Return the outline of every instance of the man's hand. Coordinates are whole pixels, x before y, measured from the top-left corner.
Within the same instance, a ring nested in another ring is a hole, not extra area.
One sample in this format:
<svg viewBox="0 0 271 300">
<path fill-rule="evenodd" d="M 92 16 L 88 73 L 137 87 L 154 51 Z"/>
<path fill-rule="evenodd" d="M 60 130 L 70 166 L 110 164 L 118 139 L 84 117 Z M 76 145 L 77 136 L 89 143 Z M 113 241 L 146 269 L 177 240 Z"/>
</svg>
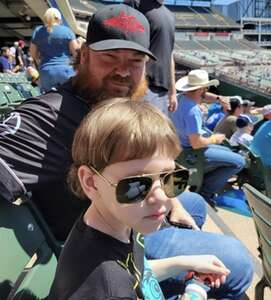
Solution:
<svg viewBox="0 0 271 300">
<path fill-rule="evenodd" d="M 172 203 L 172 209 L 170 213 L 169 218 L 170 221 L 188 225 L 192 226 L 193 229 L 198 230 L 200 230 L 199 229 L 194 220 L 187 211 L 186 211 L 177 198 L 173 198 L 171 199 Z"/>
<path fill-rule="evenodd" d="M 213 134 L 214 137 L 216 141 L 216 144 L 221 144 L 226 138 L 225 134 L 216 133 L 218 134 Z"/>
<path fill-rule="evenodd" d="M 169 94 L 168 99 L 168 111 L 170 112 L 174 112 L 176 111 L 178 106 L 178 102 L 177 98 L 176 93 L 172 93 L 174 94 Z"/>
<path fill-rule="evenodd" d="M 230 104 L 229 97 L 221 96 L 219 96 L 219 102 L 222 106 L 224 111 L 230 110 Z"/>
</svg>

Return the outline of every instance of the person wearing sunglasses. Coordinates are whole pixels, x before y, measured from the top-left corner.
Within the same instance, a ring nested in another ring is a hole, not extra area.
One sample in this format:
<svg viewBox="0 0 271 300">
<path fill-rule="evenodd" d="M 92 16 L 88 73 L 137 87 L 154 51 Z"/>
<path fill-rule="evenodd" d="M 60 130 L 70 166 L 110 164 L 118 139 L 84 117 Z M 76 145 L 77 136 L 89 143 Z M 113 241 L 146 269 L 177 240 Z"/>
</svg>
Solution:
<svg viewBox="0 0 271 300">
<path fill-rule="evenodd" d="M 71 146 L 75 131 L 79 126 L 83 118 L 91 111 L 95 104 L 112 97 L 128 96 L 135 100 L 140 100 L 142 95 L 146 93 L 145 69 L 147 61 L 155 58 L 149 49 L 150 35 L 149 25 L 145 17 L 138 11 L 129 6 L 121 4 L 106 5 L 93 14 L 89 21 L 85 44 L 83 44 L 75 62 L 76 75 L 64 84 L 59 86 L 58 90 L 39 97 L 29 99 L 16 108 L 0 126 L 0 193 L 3 200 L 13 202 L 19 197 L 23 197 L 26 192 L 31 192 L 32 198 L 56 239 L 64 242 L 78 217 L 88 206 L 89 201 L 81 201 L 68 190 L 66 182 L 66 176 L 72 160 L 71 155 Z M 164 227 L 160 230 L 147 235 L 145 239 L 145 251 L 147 257 L 157 259 L 183 255 L 192 255 L 201 253 L 217 255 L 221 261 L 230 268 L 231 272 L 226 282 L 218 289 L 214 290 L 213 298 L 226 299 L 233 296 L 235 300 L 246 291 L 251 282 L 253 271 L 251 260 L 245 248 L 239 241 L 228 236 L 198 230 L 205 223 L 206 209 L 204 199 L 198 194 L 185 191 L 171 201 L 174 205 L 169 215 L 170 221 L 185 223 L 197 230 L 180 229 L 175 226 Z M 163 291 L 167 298 L 180 292 L 183 288 L 179 275 L 176 279 L 172 278 L 163 282 Z M 153 121 L 148 121 L 155 128 Z M 122 117 L 116 114 L 115 118 Z"/>
<path fill-rule="evenodd" d="M 103 102 L 85 118 L 75 135 L 72 150 L 73 162 L 68 179 L 74 193 L 81 198 L 91 198 L 91 205 L 75 224 L 62 250 L 54 281 L 49 296 L 49 300 L 82 299 L 104 300 L 109 299 L 165 299 L 150 266 L 160 280 L 191 270 L 198 272 L 211 274 L 211 284 L 218 286 L 223 283 L 230 272 L 219 259 L 213 256 L 182 256 L 146 262 L 144 268 L 144 240 L 142 234 L 147 234 L 160 228 L 171 209 L 171 198 L 176 197 L 186 189 L 189 176 L 188 171 L 173 161 L 180 151 L 178 139 L 172 123 L 156 108 L 146 102 L 135 102 L 128 98 L 116 99 Z M 122 118 L 114 118 L 121 114 Z"/>
</svg>

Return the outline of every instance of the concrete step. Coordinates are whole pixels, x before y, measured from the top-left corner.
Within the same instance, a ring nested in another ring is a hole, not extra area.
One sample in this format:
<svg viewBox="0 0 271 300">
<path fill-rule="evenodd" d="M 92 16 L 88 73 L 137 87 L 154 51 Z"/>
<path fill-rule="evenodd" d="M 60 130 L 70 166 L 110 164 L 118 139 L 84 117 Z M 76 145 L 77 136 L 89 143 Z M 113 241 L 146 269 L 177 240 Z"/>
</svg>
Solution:
<svg viewBox="0 0 271 300">
<path fill-rule="evenodd" d="M 203 229 L 205 231 L 227 234 L 239 239 L 247 248 L 249 252 L 252 257 L 254 264 L 254 276 L 253 281 L 250 287 L 247 291 L 246 296 L 243 300 L 247 299 L 254 300 L 259 300 L 254 298 L 254 293 L 255 287 L 257 283 L 260 279 L 262 275 L 261 261 L 258 256 L 258 243 L 257 236 L 253 220 L 253 218 L 240 215 L 229 211 L 224 209 L 218 208 L 218 211 L 216 212 L 208 205 L 208 214 L 206 222 Z M 271 299 L 271 289 L 267 288 L 265 290 L 265 300 Z"/>
</svg>

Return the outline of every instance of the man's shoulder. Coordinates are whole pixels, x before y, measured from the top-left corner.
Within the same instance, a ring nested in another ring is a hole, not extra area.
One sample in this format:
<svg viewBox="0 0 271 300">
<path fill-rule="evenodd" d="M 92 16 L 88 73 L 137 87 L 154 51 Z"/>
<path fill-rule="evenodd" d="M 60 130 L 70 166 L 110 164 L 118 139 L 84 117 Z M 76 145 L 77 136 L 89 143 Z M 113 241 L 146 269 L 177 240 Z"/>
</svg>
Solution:
<svg viewBox="0 0 271 300">
<path fill-rule="evenodd" d="M 0 56 L 0 62 L 5 63 L 9 60 L 3 56 Z"/>
<path fill-rule="evenodd" d="M 84 114 L 88 111 L 87 106 L 85 102 L 79 97 L 78 98 L 70 92 L 65 90 L 59 91 L 52 91 L 48 93 L 35 98 L 30 98 L 24 101 L 19 108 L 23 108 L 27 107 L 34 110 L 39 108 L 42 112 L 45 109 L 49 109 L 56 112 L 60 111 L 64 114 L 68 114 L 71 116 L 83 113 Z"/>
</svg>

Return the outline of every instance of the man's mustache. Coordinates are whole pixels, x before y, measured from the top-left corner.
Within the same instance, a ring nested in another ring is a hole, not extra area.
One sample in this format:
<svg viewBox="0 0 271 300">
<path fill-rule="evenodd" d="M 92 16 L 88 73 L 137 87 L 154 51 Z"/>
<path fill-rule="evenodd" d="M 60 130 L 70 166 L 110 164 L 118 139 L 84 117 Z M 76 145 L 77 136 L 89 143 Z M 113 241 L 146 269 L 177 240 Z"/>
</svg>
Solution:
<svg viewBox="0 0 271 300">
<path fill-rule="evenodd" d="M 110 81 L 122 84 L 129 86 L 132 86 L 133 83 L 131 77 L 125 77 L 125 78 L 118 76 L 111 76 L 113 77 L 108 77 L 106 81 Z"/>
</svg>

